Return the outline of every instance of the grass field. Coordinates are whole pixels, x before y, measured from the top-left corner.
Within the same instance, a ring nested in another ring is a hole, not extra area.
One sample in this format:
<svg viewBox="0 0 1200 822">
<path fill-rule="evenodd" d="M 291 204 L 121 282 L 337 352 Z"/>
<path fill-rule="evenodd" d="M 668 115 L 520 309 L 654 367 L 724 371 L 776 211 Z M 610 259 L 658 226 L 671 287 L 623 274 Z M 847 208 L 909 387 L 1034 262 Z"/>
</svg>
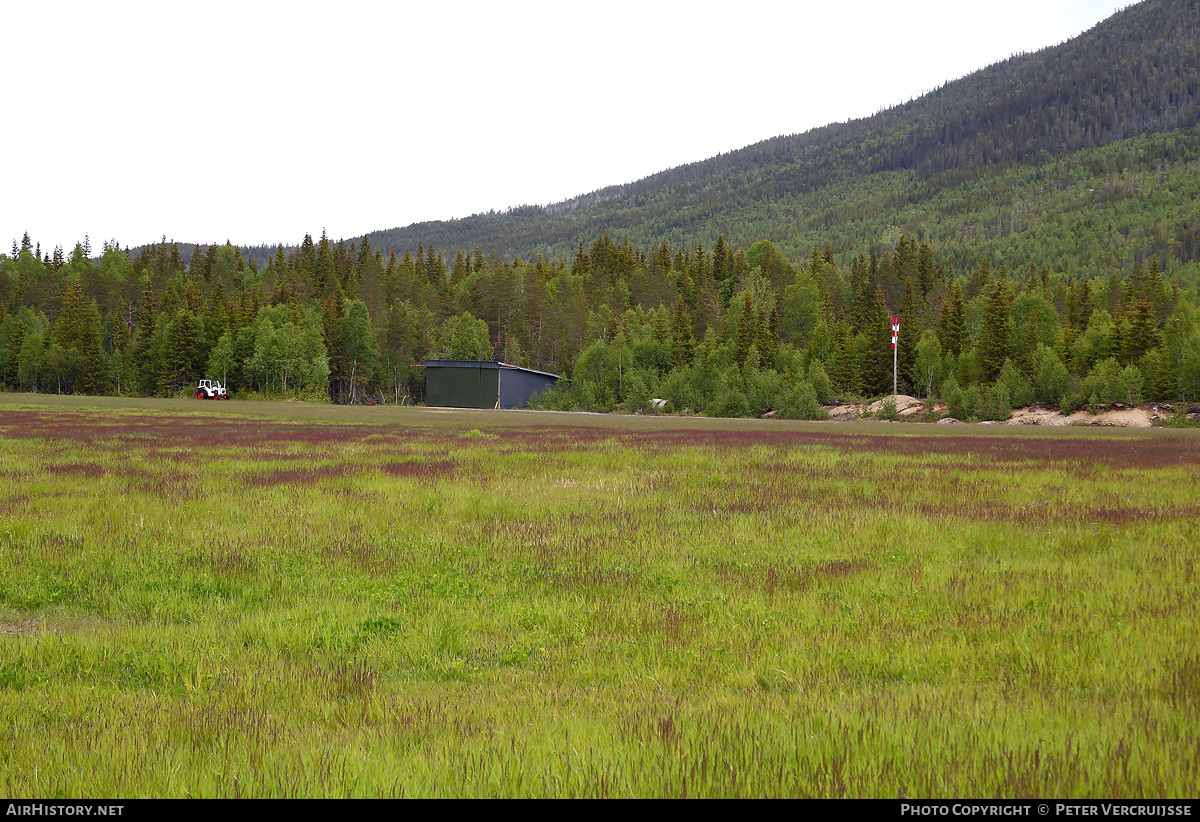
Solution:
<svg viewBox="0 0 1200 822">
<path fill-rule="evenodd" d="M 1196 797 L 1200 778 L 1200 436 L 1188 431 L 1110 431 L 739 421 L 181 401 L 135 401 L 0 395 L 0 791 L 11 796 L 565 796 Z"/>
</svg>

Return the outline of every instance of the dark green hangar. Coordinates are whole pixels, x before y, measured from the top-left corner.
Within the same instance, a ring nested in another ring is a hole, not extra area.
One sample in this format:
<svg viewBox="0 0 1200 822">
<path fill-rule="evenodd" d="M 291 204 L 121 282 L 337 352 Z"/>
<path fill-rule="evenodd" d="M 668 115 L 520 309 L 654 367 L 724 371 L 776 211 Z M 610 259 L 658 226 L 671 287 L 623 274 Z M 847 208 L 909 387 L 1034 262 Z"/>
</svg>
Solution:
<svg viewBox="0 0 1200 822">
<path fill-rule="evenodd" d="M 434 407 L 489 408 L 520 408 L 525 406 L 534 395 L 553 387 L 561 377 L 557 375 L 499 362 L 450 360 L 426 360 L 424 364 L 426 371 L 426 405 Z"/>
</svg>

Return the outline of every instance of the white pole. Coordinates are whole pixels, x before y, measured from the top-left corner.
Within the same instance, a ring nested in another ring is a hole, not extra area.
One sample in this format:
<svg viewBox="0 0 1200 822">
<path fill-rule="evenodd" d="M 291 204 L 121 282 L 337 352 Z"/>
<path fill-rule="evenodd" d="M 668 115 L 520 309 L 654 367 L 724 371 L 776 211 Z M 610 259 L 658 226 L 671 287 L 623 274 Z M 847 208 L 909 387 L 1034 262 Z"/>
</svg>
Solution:
<svg viewBox="0 0 1200 822">
<path fill-rule="evenodd" d="M 898 396 L 897 378 L 898 370 L 898 340 L 899 316 L 892 316 L 892 337 L 893 359 L 893 397 Z"/>
</svg>

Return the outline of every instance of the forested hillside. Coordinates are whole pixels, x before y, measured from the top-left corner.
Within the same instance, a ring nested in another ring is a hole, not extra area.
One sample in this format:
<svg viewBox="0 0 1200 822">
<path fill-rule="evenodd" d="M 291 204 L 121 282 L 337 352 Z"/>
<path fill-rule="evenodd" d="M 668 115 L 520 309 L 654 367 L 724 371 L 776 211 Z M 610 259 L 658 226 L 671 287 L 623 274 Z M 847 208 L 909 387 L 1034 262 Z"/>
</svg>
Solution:
<svg viewBox="0 0 1200 822">
<path fill-rule="evenodd" d="M 545 207 L 533 206 L 370 233 L 374 246 L 401 251 L 422 242 L 444 248 L 486 248 L 506 256 L 564 255 L 601 234 L 629 238 L 636 245 L 713 243 L 718 233 L 737 246 L 768 238 L 790 257 L 804 256 L 813 243 L 831 242 L 841 265 L 884 242 L 889 230 L 928 240 L 963 264 L 977 262 L 980 250 L 1018 257 L 1030 251 L 1057 266 L 1097 267 L 1110 264 L 1114 251 L 1127 262 L 1134 256 L 1196 260 L 1194 236 L 1200 217 L 1193 208 L 1164 215 L 1144 199 L 1167 177 L 1196 186 L 1197 124 L 1200 113 L 1200 7 L 1197 0 L 1148 0 L 1124 10 L 1068 42 L 996 64 L 875 116 L 783 137 Z M 1099 209 L 1091 223 L 1071 226 L 1096 248 L 1068 249 L 1042 237 L 1046 217 L 1057 225 L 1059 207 L 1070 214 Z M 1174 132 L 1172 140 L 1137 140 L 1121 151 L 1095 151 L 1139 137 Z M 737 116 L 735 100 L 703 116 Z M 934 44 L 898 43 L 898 60 L 906 48 L 929 48 Z"/>
</svg>

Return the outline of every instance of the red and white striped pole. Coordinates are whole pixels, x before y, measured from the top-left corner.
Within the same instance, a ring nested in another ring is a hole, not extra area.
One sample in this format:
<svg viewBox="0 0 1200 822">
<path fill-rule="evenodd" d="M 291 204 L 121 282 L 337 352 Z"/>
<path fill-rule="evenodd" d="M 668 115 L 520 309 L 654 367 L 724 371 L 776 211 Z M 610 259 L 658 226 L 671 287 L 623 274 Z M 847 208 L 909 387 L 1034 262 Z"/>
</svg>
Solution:
<svg viewBox="0 0 1200 822">
<path fill-rule="evenodd" d="M 898 382 L 897 377 L 897 365 L 898 361 L 897 354 L 897 345 L 899 325 L 899 316 L 892 316 L 892 329 L 891 346 L 893 350 L 893 395 L 897 397 L 898 393 L 897 386 Z"/>
</svg>

